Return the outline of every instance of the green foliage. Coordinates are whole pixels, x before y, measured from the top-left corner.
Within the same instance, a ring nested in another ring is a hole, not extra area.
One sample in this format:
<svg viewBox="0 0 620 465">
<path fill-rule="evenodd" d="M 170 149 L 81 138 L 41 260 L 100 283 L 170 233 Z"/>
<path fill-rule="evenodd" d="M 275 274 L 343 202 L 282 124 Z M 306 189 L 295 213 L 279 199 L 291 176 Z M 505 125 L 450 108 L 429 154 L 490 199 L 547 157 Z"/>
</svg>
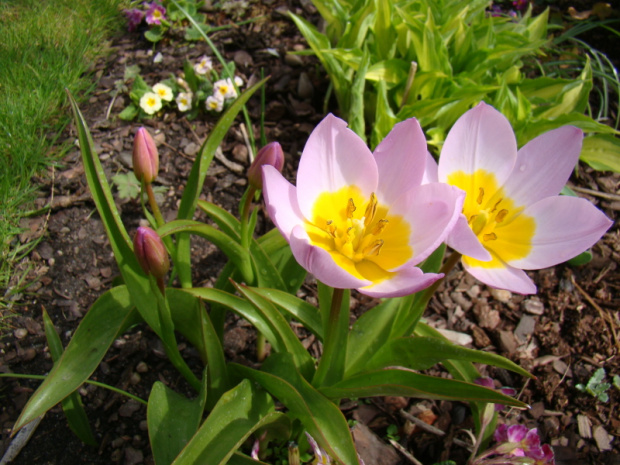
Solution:
<svg viewBox="0 0 620 465">
<path fill-rule="evenodd" d="M 546 53 L 551 45 L 547 32 L 548 10 L 534 17 L 530 10 L 519 18 L 490 15 L 487 1 L 462 2 L 458 0 L 377 1 L 339 2 L 327 0 L 314 0 L 314 4 L 326 22 L 326 34 L 322 33 L 300 16 L 290 15 L 330 76 L 342 116 L 357 132 L 370 129 L 371 146 L 377 145 L 396 122 L 416 116 L 429 138 L 429 144 L 435 151 L 439 150 L 450 127 L 467 109 L 484 100 L 505 114 L 514 128 L 520 146 L 542 132 L 571 123 L 590 133 L 617 134 L 614 130 L 585 114 L 593 78 L 590 59 L 586 59 L 581 70 L 570 78 L 544 76 L 531 78 L 540 68 L 535 64 L 547 61 Z M 598 169 L 618 169 L 619 151 L 616 137 L 591 136 L 583 159 Z M 360 76 L 365 77 L 364 107 L 358 100 Z"/>
<path fill-rule="evenodd" d="M 582 384 L 578 384 L 574 387 L 582 392 L 586 392 L 597 399 L 602 402 L 609 402 L 609 396 L 607 392 L 611 387 L 610 383 L 604 381 L 606 377 L 606 372 L 604 368 L 599 368 L 594 373 L 585 386 Z M 614 376 L 613 381 L 614 385 L 620 388 L 619 384 L 620 380 L 618 376 Z"/>
<path fill-rule="evenodd" d="M 92 87 L 89 70 L 96 56 L 106 52 L 106 37 L 120 25 L 119 0 L 105 0 L 94 2 L 87 0 L 60 0 L 53 2 L 43 2 L 32 0 L 14 1 L 0 1 L 0 34 L 3 38 L 0 42 L 0 144 L 0 276 L 0 307 L 9 306 L 2 301 L 10 297 L 3 292 L 9 285 L 14 266 L 29 248 L 28 244 L 21 245 L 13 238 L 21 231 L 19 220 L 28 209 L 27 205 L 35 198 L 36 187 L 31 180 L 34 175 L 57 161 L 67 147 L 57 145 L 57 135 L 70 120 L 64 88 L 68 88 L 83 100 Z"/>
</svg>

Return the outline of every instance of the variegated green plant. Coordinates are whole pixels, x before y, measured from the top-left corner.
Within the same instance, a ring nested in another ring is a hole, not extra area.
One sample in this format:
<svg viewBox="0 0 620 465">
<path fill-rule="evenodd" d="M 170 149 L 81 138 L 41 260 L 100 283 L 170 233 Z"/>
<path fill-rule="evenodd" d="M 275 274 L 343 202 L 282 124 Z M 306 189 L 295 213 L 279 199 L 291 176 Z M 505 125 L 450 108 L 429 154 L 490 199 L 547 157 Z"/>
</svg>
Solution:
<svg viewBox="0 0 620 465">
<path fill-rule="evenodd" d="M 544 60 L 551 44 L 548 28 L 548 10 L 535 17 L 529 9 L 522 17 L 495 16 L 488 9 L 490 1 L 428 0 L 399 1 L 389 0 L 312 0 L 326 22 L 324 33 L 302 18 L 291 13 L 292 18 L 329 74 L 340 112 L 358 134 L 363 137 L 369 132 L 372 146 L 377 145 L 397 122 L 413 117 L 418 119 L 429 139 L 429 144 L 436 149 L 441 147 L 448 130 L 465 111 L 481 101 L 491 104 L 507 116 L 516 132 L 519 145 L 524 144 L 543 132 L 568 124 L 578 127 L 589 134 L 584 143 L 581 159 L 597 169 L 620 170 L 620 143 L 616 137 L 617 131 L 587 115 L 588 97 L 592 88 L 593 71 L 588 57 L 578 76 L 571 79 L 553 78 L 541 74 L 536 60 Z"/>
</svg>

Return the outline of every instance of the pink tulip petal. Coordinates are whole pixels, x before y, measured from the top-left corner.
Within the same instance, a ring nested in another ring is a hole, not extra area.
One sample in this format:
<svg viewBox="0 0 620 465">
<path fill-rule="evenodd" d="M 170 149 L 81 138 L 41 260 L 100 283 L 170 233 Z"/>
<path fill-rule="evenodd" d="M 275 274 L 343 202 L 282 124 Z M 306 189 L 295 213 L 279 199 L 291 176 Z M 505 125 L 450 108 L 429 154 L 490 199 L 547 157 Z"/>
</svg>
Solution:
<svg viewBox="0 0 620 465">
<path fill-rule="evenodd" d="M 568 196 L 555 196 L 543 199 L 525 209 L 522 214 L 535 218 L 536 224 L 535 236 L 532 240 L 532 249 L 527 257 L 511 261 L 510 265 L 525 269 L 538 269 L 548 267 L 565 261 L 585 251 L 598 241 L 613 223 L 599 210 L 587 200 Z"/>
<path fill-rule="evenodd" d="M 515 293 L 524 294 L 532 294 L 536 293 L 536 286 L 523 270 L 509 266 L 502 268 L 492 268 L 474 267 L 469 265 L 464 261 L 462 261 L 465 270 L 480 281 L 490 286 L 495 288 L 508 290 Z"/>
<path fill-rule="evenodd" d="M 456 223 L 461 214 L 464 197 L 464 192 L 457 188 L 441 183 L 432 183 L 410 189 L 395 202 L 390 209 L 390 213 L 402 215 L 411 227 L 410 244 L 413 248 L 414 254 L 412 258 L 406 265 L 417 264 L 425 259 L 444 242 L 448 234 Z M 386 240 L 385 248 L 389 246 Z"/>
<path fill-rule="evenodd" d="M 272 166 L 268 165 L 263 165 L 263 192 L 269 215 L 283 236 L 288 240 L 294 227 L 304 222 L 304 218 L 299 208 L 297 201 L 297 189 L 283 177 L 279 171 Z"/>
<path fill-rule="evenodd" d="M 427 151 L 426 140 L 418 121 L 413 117 L 397 124 L 376 148 L 373 154 L 377 164 L 379 176 L 379 185 L 376 193 L 380 202 L 390 204 L 404 192 L 414 186 L 420 185 L 423 177 Z"/>
<path fill-rule="evenodd" d="M 461 214 L 451 232 L 447 237 L 446 244 L 453 249 L 465 256 L 471 257 L 481 261 L 487 261 L 491 260 L 491 255 L 479 240 L 470 227 L 465 216 Z"/>
<path fill-rule="evenodd" d="M 347 128 L 346 122 L 330 114 L 323 119 L 310 135 L 299 163 L 297 179 L 298 199 L 300 209 L 307 218 L 313 218 L 313 209 L 316 199 L 325 192 L 334 192 L 345 186 L 356 185 L 365 197 L 376 191 L 378 180 L 378 173 L 374 157 L 362 139 L 351 130 Z"/>
<path fill-rule="evenodd" d="M 498 111 L 485 103 L 481 103 L 459 118 L 449 133 L 442 149 L 438 169 L 439 179 L 444 183 L 450 174 L 459 171 L 470 174 L 480 170 L 485 170 L 495 175 L 496 181 L 500 187 L 511 173 L 517 157 L 517 148 L 515 136 L 511 126 L 507 119 Z"/>
<path fill-rule="evenodd" d="M 504 187 L 507 195 L 518 205 L 530 205 L 543 198 L 559 194 L 577 163 L 581 149 L 583 134 L 580 129 L 570 126 L 566 126 L 544 133 L 531 141 L 519 150 L 515 167 Z"/>
<path fill-rule="evenodd" d="M 444 274 L 424 273 L 418 267 L 402 268 L 391 278 L 369 286 L 358 288 L 359 292 L 372 297 L 379 298 L 398 297 L 408 295 L 426 288 L 433 284 L 437 280 L 442 278 Z"/>
<path fill-rule="evenodd" d="M 438 177 L 438 165 L 431 153 L 427 152 L 426 158 L 426 162 L 424 174 L 422 180 L 421 184 L 427 184 L 435 182 L 439 182 Z"/>
<path fill-rule="evenodd" d="M 329 252 L 319 247 L 310 244 L 310 240 L 303 226 L 299 225 L 293 229 L 290 238 L 290 243 L 291 249 L 295 258 L 302 267 L 315 276 L 318 280 L 331 287 L 346 289 L 357 288 L 369 285 L 370 281 L 357 278 L 346 271 L 335 262 Z"/>
</svg>

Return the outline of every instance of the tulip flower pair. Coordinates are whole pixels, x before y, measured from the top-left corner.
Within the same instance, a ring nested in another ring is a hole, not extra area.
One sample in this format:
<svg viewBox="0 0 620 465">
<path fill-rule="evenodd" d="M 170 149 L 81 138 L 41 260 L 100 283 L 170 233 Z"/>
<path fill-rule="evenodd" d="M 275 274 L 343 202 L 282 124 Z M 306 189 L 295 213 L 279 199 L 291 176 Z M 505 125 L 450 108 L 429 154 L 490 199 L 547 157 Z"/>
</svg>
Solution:
<svg viewBox="0 0 620 465">
<path fill-rule="evenodd" d="M 413 118 L 397 124 L 372 154 L 361 139 L 338 118 L 329 114 L 311 133 L 299 163 L 296 188 L 271 166 L 263 167 L 264 194 L 270 216 L 289 243 L 297 261 L 323 283 L 338 288 L 353 288 L 373 297 L 397 297 L 426 288 L 444 275 L 422 272 L 417 266 L 444 241 L 462 255 L 464 268 L 481 281 L 492 286 L 526 294 L 535 292 L 536 287 L 523 270 L 547 267 L 565 261 L 592 246 L 611 225 L 610 219 L 584 199 L 557 196 L 577 162 L 581 146 L 582 132 L 574 127 L 563 127 L 541 135 L 517 151 L 515 136 L 506 118 L 493 108 L 482 103 L 460 118 L 447 137 L 438 166 L 427 153 L 426 141 L 418 122 Z"/>
</svg>

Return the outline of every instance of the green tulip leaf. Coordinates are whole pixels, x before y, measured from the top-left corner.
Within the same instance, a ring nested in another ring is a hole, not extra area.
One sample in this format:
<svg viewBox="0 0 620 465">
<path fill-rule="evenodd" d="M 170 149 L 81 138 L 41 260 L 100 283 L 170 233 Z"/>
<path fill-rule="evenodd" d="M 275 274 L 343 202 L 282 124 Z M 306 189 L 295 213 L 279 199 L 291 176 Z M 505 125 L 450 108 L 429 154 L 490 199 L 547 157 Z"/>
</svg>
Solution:
<svg viewBox="0 0 620 465">
<path fill-rule="evenodd" d="M 79 393 L 75 391 L 62 401 L 62 407 L 68 422 L 70 428 L 83 443 L 95 446 L 97 442 L 94 437 L 85 411 Z M 48 345 L 54 364 L 61 358 L 63 351 L 62 343 L 46 310 L 44 308 L 43 315 L 44 328 Z"/>
<path fill-rule="evenodd" d="M 260 371 L 247 367 L 231 363 L 231 370 L 235 371 L 241 376 L 257 382 L 272 395 L 288 408 L 290 415 L 300 420 L 303 425 L 330 457 L 336 461 L 345 465 L 359 465 L 357 454 L 352 440 L 347 421 L 338 407 L 308 383 L 295 368 L 291 355 L 284 353 L 279 353 L 269 357 L 262 366 L 265 371 Z"/>
<path fill-rule="evenodd" d="M 264 391 L 256 389 L 249 380 L 243 380 L 240 384 L 222 396 L 200 428 L 173 462 L 174 465 L 193 465 L 198 464 L 225 465 L 231 457 L 254 431 L 281 414 L 275 411 L 271 397 Z"/>
<path fill-rule="evenodd" d="M 189 399 L 177 393 L 159 381 L 153 384 L 148 400 L 147 413 L 147 419 L 149 439 L 156 465 L 170 465 L 196 432 L 200 425 L 206 401 L 206 387 L 204 383 L 200 393 L 195 399 Z M 208 377 L 204 375 L 203 381 Z"/>
<path fill-rule="evenodd" d="M 139 318 L 134 309 L 128 290 L 125 286 L 119 286 L 105 293 L 96 301 L 82 320 L 66 349 L 45 380 L 28 401 L 15 424 L 14 431 L 18 430 L 28 423 L 46 412 L 55 405 L 59 403 L 82 385 L 96 369 L 113 341 L 129 326 L 138 322 Z"/>
</svg>

